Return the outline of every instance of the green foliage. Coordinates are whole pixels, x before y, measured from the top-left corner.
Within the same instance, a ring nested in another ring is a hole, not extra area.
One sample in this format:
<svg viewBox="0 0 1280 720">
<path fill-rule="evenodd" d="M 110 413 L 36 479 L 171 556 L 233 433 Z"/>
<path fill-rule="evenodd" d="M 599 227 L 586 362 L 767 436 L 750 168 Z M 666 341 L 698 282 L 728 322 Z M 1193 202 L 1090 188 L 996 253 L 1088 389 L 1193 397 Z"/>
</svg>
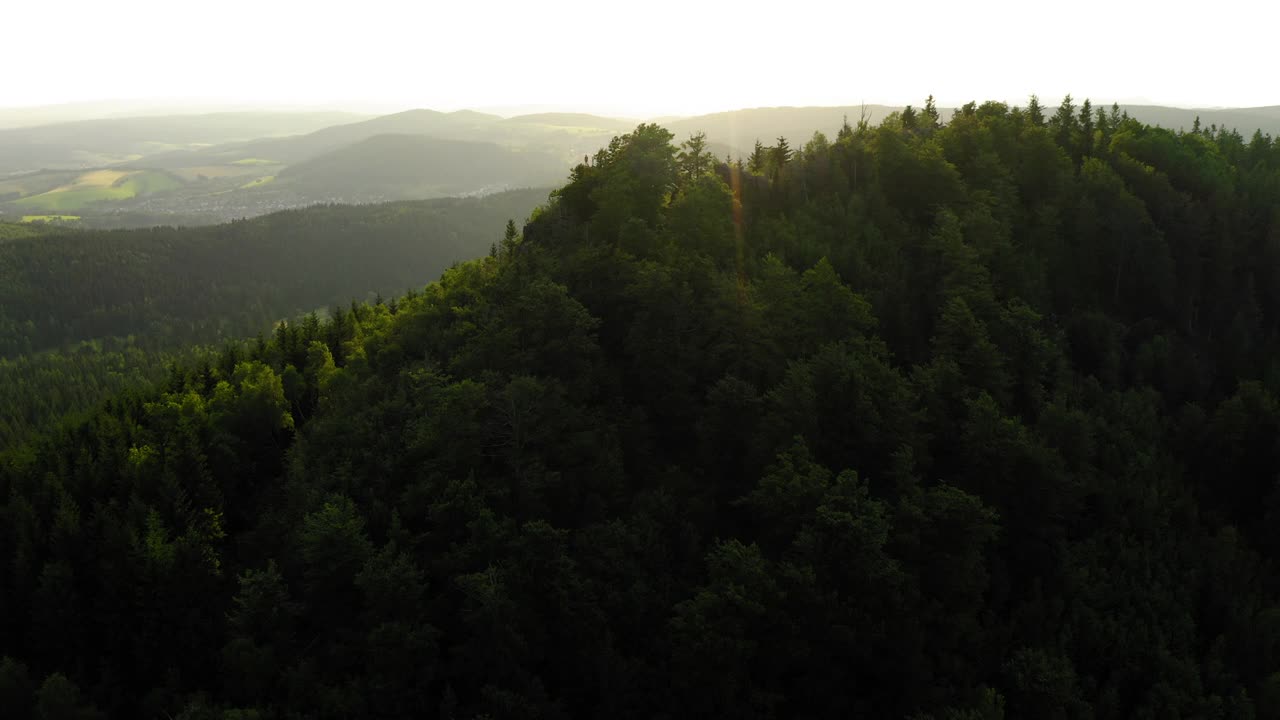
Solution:
<svg viewBox="0 0 1280 720">
<path fill-rule="evenodd" d="M 178 363 L 153 385 L 115 399 L 0 459 L 0 696 L 21 717 L 166 716 L 194 718 L 380 717 L 812 717 L 983 718 L 1273 717 L 1280 706 L 1280 587 L 1276 573 L 1280 462 L 1280 294 L 1276 294 L 1280 156 L 1274 143 L 1210 129 L 1182 135 L 1067 101 L 1052 118 L 996 103 L 968 104 L 944 125 L 931 101 L 873 128 L 864 122 L 794 148 L 758 146 L 749 171 L 711 161 L 696 135 L 677 150 L 665 129 L 643 124 L 576 168 L 568 184 L 523 229 L 496 216 L 471 255 L 422 291 L 278 324 L 270 336 Z M 73 319 L 16 305 L 5 339 L 43 348 Z"/>
<path fill-rule="evenodd" d="M 40 720 L 93 720 L 102 716 L 96 710 L 82 702 L 79 688 L 60 673 L 55 673 L 47 678 L 37 692 L 36 717 Z"/>
<path fill-rule="evenodd" d="M 174 363 L 192 366 L 205 351 L 189 345 L 219 344 L 269 330 L 274 325 L 334 305 L 416 287 L 454 262 L 481 254 L 492 243 L 492 225 L 512 216 L 522 217 L 546 195 L 540 191 L 518 191 L 483 198 L 357 207 L 315 207 L 222 226 L 195 229 L 159 228 L 122 232 L 31 233 L 40 237 L 0 243 L 0 451 L 16 444 L 70 412 L 88 410 L 114 394 L 163 380 Z"/>
</svg>

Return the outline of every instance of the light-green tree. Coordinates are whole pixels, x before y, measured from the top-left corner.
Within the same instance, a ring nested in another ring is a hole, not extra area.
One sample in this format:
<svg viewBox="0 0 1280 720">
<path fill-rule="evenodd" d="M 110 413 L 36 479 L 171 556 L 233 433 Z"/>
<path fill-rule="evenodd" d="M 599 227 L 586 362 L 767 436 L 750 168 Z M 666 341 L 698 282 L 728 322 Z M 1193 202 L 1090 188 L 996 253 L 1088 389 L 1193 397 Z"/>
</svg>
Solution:
<svg viewBox="0 0 1280 720">
<path fill-rule="evenodd" d="M 681 143 L 680 150 L 676 158 L 682 180 L 686 185 L 693 182 L 710 170 L 713 158 L 707 151 L 706 133 L 699 131 Z"/>
</svg>

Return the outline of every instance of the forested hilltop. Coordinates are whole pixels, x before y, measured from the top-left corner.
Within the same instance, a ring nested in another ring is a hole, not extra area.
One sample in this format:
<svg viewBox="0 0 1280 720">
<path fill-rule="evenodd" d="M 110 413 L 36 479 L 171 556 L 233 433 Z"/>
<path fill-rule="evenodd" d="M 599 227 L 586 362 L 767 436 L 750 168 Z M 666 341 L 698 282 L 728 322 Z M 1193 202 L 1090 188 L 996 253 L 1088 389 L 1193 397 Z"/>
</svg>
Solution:
<svg viewBox="0 0 1280 720">
<path fill-rule="evenodd" d="M 1067 100 L 1056 110 L 968 104 L 944 123 L 930 104 L 825 137 L 777 139 L 737 164 L 710 157 L 696 135 L 680 144 L 660 126 L 643 124 L 585 162 L 520 231 L 513 225 L 489 256 L 451 268 L 420 292 L 278 327 L 270 339 L 228 349 L 0 461 L 0 703 L 9 717 L 339 718 L 860 717 L 962 720 L 1009 718 L 1280 718 L 1280 552 L 1274 531 L 1280 449 L 1280 148 L 1269 138 L 1205 128 L 1177 134 Z"/>
<path fill-rule="evenodd" d="M 386 295 L 395 296 L 439 274 L 453 263 L 484 255 L 493 245 L 493 228 L 513 216 L 522 217 L 546 198 L 546 189 L 512 191 L 483 197 L 359 206 L 315 206 L 212 227 L 81 232 L 0 224 L 0 451 L 69 410 L 90 408 L 109 394 L 146 380 L 159 380 L 170 362 L 191 359 L 190 345 L 214 345 L 270 332 L 274 322 Z"/>
</svg>

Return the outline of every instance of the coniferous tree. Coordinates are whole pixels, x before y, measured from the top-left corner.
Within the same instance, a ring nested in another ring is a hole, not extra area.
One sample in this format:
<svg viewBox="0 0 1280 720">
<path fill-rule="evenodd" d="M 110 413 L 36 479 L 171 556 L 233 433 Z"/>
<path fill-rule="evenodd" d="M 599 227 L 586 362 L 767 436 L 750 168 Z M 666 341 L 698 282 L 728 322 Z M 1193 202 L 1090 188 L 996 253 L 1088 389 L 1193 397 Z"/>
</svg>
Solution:
<svg viewBox="0 0 1280 720">
<path fill-rule="evenodd" d="M 1028 103 L 1027 112 L 1028 119 L 1035 125 L 1040 126 L 1044 124 L 1044 117 L 1042 107 L 1037 96 L 1033 94 L 1030 98 Z"/>
<path fill-rule="evenodd" d="M 921 114 L 921 119 L 924 127 L 930 130 L 937 129 L 940 125 L 940 117 L 935 105 L 933 96 L 929 95 L 924 108 Z"/>
<path fill-rule="evenodd" d="M 774 166 L 779 169 L 785 166 L 791 160 L 792 152 L 785 137 L 779 137 L 776 144 L 771 150 L 771 159 Z"/>
<path fill-rule="evenodd" d="M 755 142 L 753 150 L 749 157 L 747 166 L 750 171 L 754 173 L 760 173 L 764 171 L 767 161 L 768 153 L 758 138 Z"/>
<path fill-rule="evenodd" d="M 680 152 L 677 156 L 677 161 L 683 181 L 687 183 L 691 182 L 709 170 L 712 158 L 706 153 L 706 136 L 704 132 L 699 132 L 692 135 L 682 143 Z"/>
<path fill-rule="evenodd" d="M 1092 155 L 1094 140 L 1094 130 L 1095 128 L 1093 111 L 1090 100 L 1086 98 L 1081 106 L 1079 117 L 1079 126 L 1080 138 L 1078 154 L 1083 157 Z"/>
<path fill-rule="evenodd" d="M 854 134 L 854 130 L 849 124 L 847 114 L 843 118 L 841 127 L 837 134 L 837 142 L 847 142 L 853 139 Z"/>
<path fill-rule="evenodd" d="M 918 126 L 919 122 L 919 113 L 910 105 L 906 105 L 900 113 L 900 119 L 901 125 L 904 130 L 911 131 L 915 130 Z"/>
</svg>

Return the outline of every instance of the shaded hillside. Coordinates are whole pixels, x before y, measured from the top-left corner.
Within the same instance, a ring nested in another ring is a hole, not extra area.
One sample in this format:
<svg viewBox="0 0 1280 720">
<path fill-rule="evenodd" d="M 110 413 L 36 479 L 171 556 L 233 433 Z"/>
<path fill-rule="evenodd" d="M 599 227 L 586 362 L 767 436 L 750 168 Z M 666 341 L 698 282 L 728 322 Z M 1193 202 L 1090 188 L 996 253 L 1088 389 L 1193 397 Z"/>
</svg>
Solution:
<svg viewBox="0 0 1280 720">
<path fill-rule="evenodd" d="M 350 201 L 395 199 L 454 195 L 480 189 L 551 185 L 568 177 L 568 164 L 559 158 L 545 153 L 513 151 L 494 144 L 454 141 L 419 135 L 379 135 L 286 168 L 277 175 L 280 182 L 289 184 L 312 197 L 339 197 Z"/>
<path fill-rule="evenodd" d="M 69 411 L 90 409 L 110 393 L 160 378 L 170 362 L 190 356 L 186 344 L 215 344 L 268 331 L 276 321 L 382 294 L 388 297 L 422 285 L 452 263 L 488 253 L 508 219 L 524 218 L 547 194 L 547 190 L 523 190 L 464 200 L 456 199 L 359 207 L 335 206 L 313 207 L 225 225 L 200 228 L 67 233 L 53 228 L 16 226 L 22 237 L 47 234 L 32 240 L 5 237 L 9 225 L 0 225 L 0 450 L 10 447 Z"/>
<path fill-rule="evenodd" d="M 137 335 L 152 343 L 183 341 L 208 342 L 267 329 L 273 321 L 329 305 L 418 287 L 453 263 L 487 253 L 507 219 L 526 217 L 547 190 L 521 190 L 474 199 L 455 199 L 362 206 L 319 206 L 277 213 L 252 220 L 199 228 L 157 228 L 123 231 L 84 231 L 0 244 L 0 354 L 6 355 L 101 337 Z"/>
<path fill-rule="evenodd" d="M 172 153 L 149 158 L 147 162 L 164 167 L 177 167 L 200 164 L 233 162 L 242 158 L 261 158 L 284 164 L 294 164 L 365 141 L 379 135 L 408 135 L 429 136 L 438 140 L 496 143 L 504 147 L 558 154 L 563 160 L 591 152 L 607 142 L 610 137 L 630 127 L 632 123 L 613 119 L 569 114 L 537 115 L 506 119 L 472 111 L 441 112 L 419 109 L 324 129 L 306 135 L 226 145 L 195 152 Z"/>
<path fill-rule="evenodd" d="M 470 111 L 447 113 L 423 109 L 418 109 L 325 128 L 307 134 L 284 138 L 271 138 L 219 147 L 192 153 L 177 153 L 151 158 L 151 162 L 166 166 L 178 166 L 207 163 L 229 162 L 245 158 L 261 158 L 284 164 L 296 163 L 385 134 L 401 134 L 428 135 L 449 139 L 474 139 L 481 128 L 498 123 L 503 118 Z"/>
<path fill-rule="evenodd" d="M 944 126 L 930 113 L 900 114 L 805 144 L 762 147 L 757 171 L 718 163 L 655 125 L 642 125 L 581 165 L 519 235 L 513 227 L 492 255 L 452 268 L 421 293 L 277 327 L 271 339 L 226 350 L 0 461 L 0 554 L 10 571 L 0 593 L 0 679 L 10 713 L 60 704 L 81 716 L 219 718 L 909 718 L 913 720 L 1278 718 L 1280 434 L 1280 147 L 1229 132 L 1177 133 L 1071 107 L 1019 111 L 991 102 L 964 108 Z"/>
</svg>

